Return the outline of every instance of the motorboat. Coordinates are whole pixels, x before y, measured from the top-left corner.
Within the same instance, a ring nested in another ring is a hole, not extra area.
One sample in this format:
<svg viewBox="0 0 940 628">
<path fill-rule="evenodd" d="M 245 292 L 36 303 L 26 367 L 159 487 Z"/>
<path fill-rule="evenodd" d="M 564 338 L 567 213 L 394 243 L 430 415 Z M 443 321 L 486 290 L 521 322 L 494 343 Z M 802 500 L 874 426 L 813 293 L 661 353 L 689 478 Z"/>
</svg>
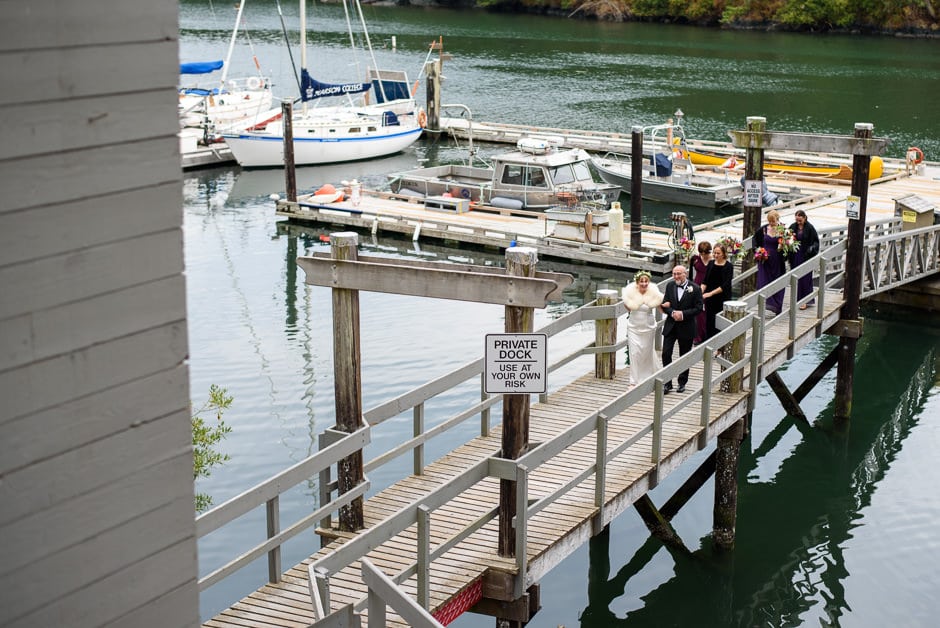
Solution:
<svg viewBox="0 0 940 628">
<path fill-rule="evenodd" d="M 581 149 L 563 149 L 563 138 L 525 137 L 517 142 L 516 150 L 496 155 L 492 160 L 492 166 L 453 164 L 420 168 L 388 175 L 391 192 L 404 195 L 420 197 L 453 197 L 506 209 L 543 210 L 554 207 L 570 207 L 587 203 L 608 207 L 620 194 L 620 186 L 603 182 L 596 176 L 589 154 Z"/>
<path fill-rule="evenodd" d="M 699 173 L 688 159 L 673 158 L 657 151 L 648 161 L 644 160 L 641 170 L 642 175 L 641 192 L 642 198 L 658 202 L 710 208 L 715 208 L 738 205 L 743 199 L 743 189 L 736 175 L 733 179 L 728 173 Z M 632 192 L 632 170 L 633 162 L 631 156 L 617 153 L 608 153 L 603 156 L 593 158 L 593 164 L 604 180 L 617 185 L 628 195 Z"/>
</svg>

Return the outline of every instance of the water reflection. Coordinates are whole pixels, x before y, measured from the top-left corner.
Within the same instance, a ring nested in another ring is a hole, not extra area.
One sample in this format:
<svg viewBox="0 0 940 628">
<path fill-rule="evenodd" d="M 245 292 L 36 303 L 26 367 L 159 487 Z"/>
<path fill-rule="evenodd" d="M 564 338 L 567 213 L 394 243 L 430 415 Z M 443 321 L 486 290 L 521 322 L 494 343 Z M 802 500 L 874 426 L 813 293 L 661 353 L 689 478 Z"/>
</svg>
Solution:
<svg viewBox="0 0 940 628">
<path fill-rule="evenodd" d="M 759 444 L 744 440 L 741 452 L 737 536 L 733 554 L 716 552 L 708 536 L 701 539 L 699 549 L 687 555 L 669 549 L 673 575 L 640 597 L 641 602 L 619 617 L 613 611 L 623 597 L 635 600 L 631 580 L 644 573 L 657 555 L 662 558 L 665 547 L 650 537 L 618 571 L 611 576 L 610 535 L 601 535 L 591 541 L 588 580 L 588 605 L 581 614 L 582 627 L 651 626 L 669 617 L 673 625 L 753 626 L 806 624 L 837 625 L 851 610 L 846 599 L 846 549 L 872 497 L 914 427 L 923 419 L 925 404 L 936 382 L 937 352 L 933 345 L 914 347 L 899 329 L 883 328 L 884 338 L 867 338 L 870 348 L 858 357 L 853 417 L 849 431 L 833 430 L 831 403 L 811 428 L 786 418 Z M 795 424 L 800 426 L 801 441 L 786 453 L 771 481 L 745 481 L 766 455 L 771 456 L 783 433 Z M 884 351 L 884 347 L 900 345 L 906 350 Z M 895 389 L 885 390 L 886 373 Z"/>
</svg>

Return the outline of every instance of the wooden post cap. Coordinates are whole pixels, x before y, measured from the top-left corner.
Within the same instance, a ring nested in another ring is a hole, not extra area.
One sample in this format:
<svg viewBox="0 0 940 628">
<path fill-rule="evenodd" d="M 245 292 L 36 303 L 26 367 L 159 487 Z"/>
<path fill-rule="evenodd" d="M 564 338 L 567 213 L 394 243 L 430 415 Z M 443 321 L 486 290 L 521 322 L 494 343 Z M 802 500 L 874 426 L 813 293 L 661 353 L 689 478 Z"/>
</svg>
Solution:
<svg viewBox="0 0 940 628">
<path fill-rule="evenodd" d="M 342 246 L 358 246 L 358 233 L 354 232 L 339 232 L 330 234 L 330 243 Z"/>
</svg>

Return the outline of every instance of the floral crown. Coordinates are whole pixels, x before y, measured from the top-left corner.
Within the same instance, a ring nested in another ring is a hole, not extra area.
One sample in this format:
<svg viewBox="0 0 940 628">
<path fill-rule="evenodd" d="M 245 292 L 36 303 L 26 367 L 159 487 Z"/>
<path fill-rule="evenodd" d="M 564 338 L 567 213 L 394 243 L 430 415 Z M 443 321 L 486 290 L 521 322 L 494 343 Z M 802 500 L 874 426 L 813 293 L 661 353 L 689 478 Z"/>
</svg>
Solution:
<svg viewBox="0 0 940 628">
<path fill-rule="evenodd" d="M 651 273 L 645 270 L 641 270 L 636 272 L 633 278 L 634 282 L 638 282 L 641 277 L 646 277 L 647 279 L 651 279 Z"/>
</svg>

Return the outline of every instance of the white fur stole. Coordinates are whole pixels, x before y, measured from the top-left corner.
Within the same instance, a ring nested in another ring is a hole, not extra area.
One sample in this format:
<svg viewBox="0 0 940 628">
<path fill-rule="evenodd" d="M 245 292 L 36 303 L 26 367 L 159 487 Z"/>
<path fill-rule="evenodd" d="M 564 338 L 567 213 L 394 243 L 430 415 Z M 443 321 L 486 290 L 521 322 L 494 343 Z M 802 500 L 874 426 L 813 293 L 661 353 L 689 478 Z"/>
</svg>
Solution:
<svg viewBox="0 0 940 628">
<path fill-rule="evenodd" d="M 659 290 L 657 285 L 650 283 L 645 294 L 639 292 L 636 282 L 632 282 L 622 289 L 622 298 L 628 310 L 633 311 L 637 310 L 642 304 L 646 304 L 650 309 L 656 309 L 663 301 L 664 296 Z"/>
</svg>

